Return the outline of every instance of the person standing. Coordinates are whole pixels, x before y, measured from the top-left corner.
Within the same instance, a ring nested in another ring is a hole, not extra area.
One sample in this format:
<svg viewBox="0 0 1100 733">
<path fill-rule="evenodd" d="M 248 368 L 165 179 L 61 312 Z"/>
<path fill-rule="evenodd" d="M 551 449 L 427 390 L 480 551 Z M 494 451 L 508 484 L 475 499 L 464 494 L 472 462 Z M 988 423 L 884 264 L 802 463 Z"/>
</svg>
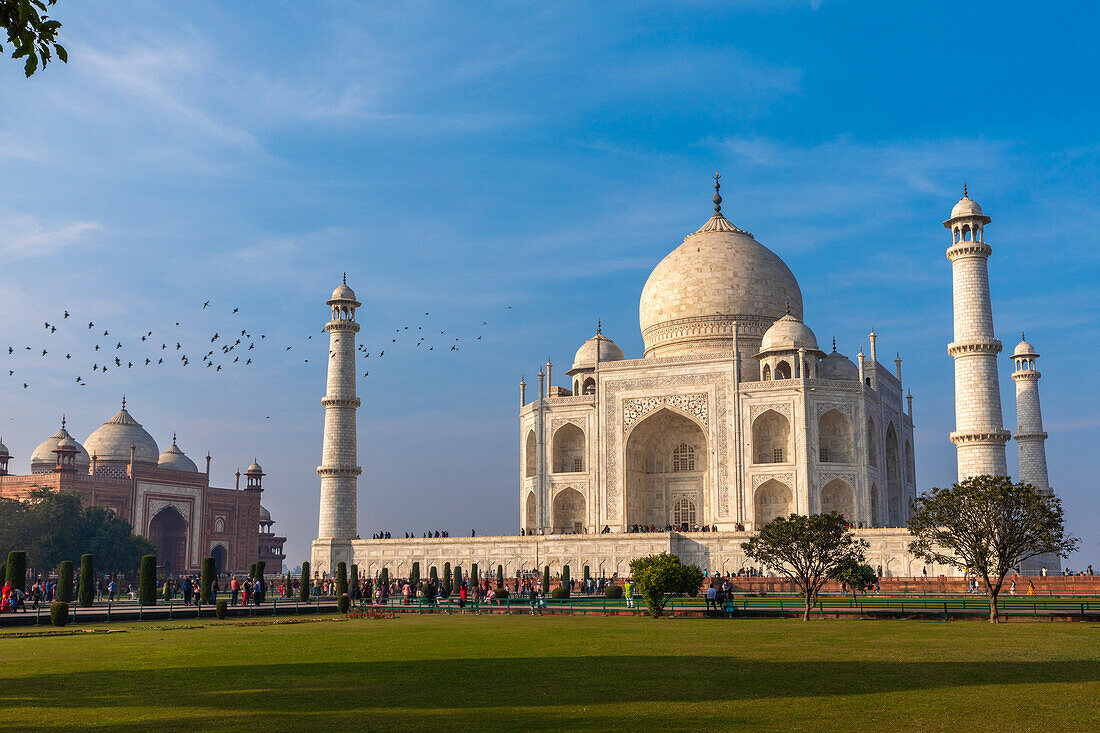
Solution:
<svg viewBox="0 0 1100 733">
<path fill-rule="evenodd" d="M 624 596 L 626 600 L 626 604 L 627 608 L 632 609 L 634 608 L 634 598 L 633 600 L 634 587 L 633 583 L 628 579 L 624 583 Z"/>
<path fill-rule="evenodd" d="M 231 581 L 230 585 L 231 595 L 231 605 L 237 605 L 240 591 L 240 582 L 238 578 L 234 576 Z"/>
<path fill-rule="evenodd" d="M 190 576 L 185 576 L 183 586 L 184 604 L 187 605 L 191 604 L 193 589 Z"/>
</svg>

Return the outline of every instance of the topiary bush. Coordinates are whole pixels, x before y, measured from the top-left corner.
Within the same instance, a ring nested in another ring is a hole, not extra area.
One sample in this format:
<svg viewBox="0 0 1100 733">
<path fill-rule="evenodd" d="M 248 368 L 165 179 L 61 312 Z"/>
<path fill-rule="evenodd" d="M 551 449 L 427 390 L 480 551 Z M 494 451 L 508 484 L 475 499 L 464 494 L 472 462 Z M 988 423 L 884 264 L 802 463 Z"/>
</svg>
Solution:
<svg viewBox="0 0 1100 733">
<path fill-rule="evenodd" d="M 300 579 L 299 597 L 301 601 L 308 601 L 310 596 L 310 563 L 307 561 L 302 563 L 302 567 Z"/>
<path fill-rule="evenodd" d="M 350 576 L 349 581 L 351 588 L 358 589 L 360 585 L 359 578 L 359 569 L 357 564 L 352 564 L 350 567 Z"/>
<path fill-rule="evenodd" d="M 434 565 L 429 568 L 429 578 L 432 584 L 438 584 L 438 573 L 437 569 Z"/>
<path fill-rule="evenodd" d="M 211 599 L 213 582 L 217 574 L 217 568 L 216 563 L 213 557 L 205 557 L 203 561 L 201 569 L 201 603 L 209 603 Z"/>
<path fill-rule="evenodd" d="M 51 604 L 50 609 L 50 620 L 52 625 L 59 627 L 66 626 L 69 621 L 69 605 L 67 602 L 59 601 Z"/>
<path fill-rule="evenodd" d="M 570 569 L 567 563 L 563 568 L 561 579 L 561 587 L 565 588 L 568 594 L 571 584 L 570 573 Z"/>
<path fill-rule="evenodd" d="M 380 585 L 384 588 L 388 594 L 389 579 L 388 568 L 383 567 L 380 573 L 379 580 Z"/>
<path fill-rule="evenodd" d="M 586 583 L 590 578 L 590 568 L 587 564 L 583 568 L 583 579 Z"/>
<path fill-rule="evenodd" d="M 472 563 L 470 573 L 470 584 L 471 588 L 479 584 L 480 579 L 479 574 L 479 569 L 477 563 Z"/>
<path fill-rule="evenodd" d="M 623 587 L 619 585 L 611 584 L 605 588 L 605 597 L 609 599 L 619 599 L 623 597 Z"/>
<path fill-rule="evenodd" d="M 221 620 L 225 620 L 227 613 L 227 602 L 224 598 L 216 602 L 215 607 L 215 613 L 217 618 Z"/>
<path fill-rule="evenodd" d="M 249 579 L 254 579 L 258 576 L 256 575 L 257 571 L 257 563 L 251 563 L 248 575 Z"/>
<path fill-rule="evenodd" d="M 5 567 L 5 580 L 14 588 L 26 591 L 26 552 L 22 551 L 12 551 L 8 553 L 7 560 Z"/>
<path fill-rule="evenodd" d="M 498 564 L 497 571 L 497 587 L 502 589 L 504 581 L 503 570 L 502 565 Z"/>
<path fill-rule="evenodd" d="M 409 580 L 410 585 L 415 588 L 418 583 L 420 579 L 420 562 L 414 562 L 410 573 Z"/>
<path fill-rule="evenodd" d="M 93 569 L 93 558 L 91 554 L 84 554 L 81 558 L 81 564 L 79 580 L 79 588 L 78 599 L 81 606 L 89 606 L 93 605 L 95 597 L 95 593 Z"/>
<path fill-rule="evenodd" d="M 60 563 L 58 572 L 59 576 L 57 588 L 57 600 L 67 603 L 73 601 L 73 565 L 72 561 L 65 560 Z"/>
<path fill-rule="evenodd" d="M 450 594 L 452 590 L 452 579 L 451 566 L 449 562 L 444 564 L 442 586 L 446 593 Z"/>
<path fill-rule="evenodd" d="M 494 597 L 498 599 L 509 599 L 510 595 L 507 589 L 501 587 L 494 590 Z"/>
<path fill-rule="evenodd" d="M 569 599 L 569 591 L 567 587 L 563 586 L 559 586 L 554 588 L 551 594 L 551 598 L 556 599 Z"/>
<path fill-rule="evenodd" d="M 346 593 L 339 596 L 338 601 L 338 607 L 339 611 L 343 614 L 347 614 L 349 610 L 350 604 L 350 598 Z"/>
<path fill-rule="evenodd" d="M 336 594 L 338 598 L 348 595 L 347 564 L 342 561 L 338 562 L 337 569 Z"/>
<path fill-rule="evenodd" d="M 544 596 L 550 592 L 550 569 L 548 565 L 544 566 L 541 591 Z"/>
<path fill-rule="evenodd" d="M 140 563 L 139 576 L 139 602 L 143 605 L 152 606 L 156 606 L 156 570 L 157 560 L 156 556 L 151 554 L 143 556 Z"/>
</svg>

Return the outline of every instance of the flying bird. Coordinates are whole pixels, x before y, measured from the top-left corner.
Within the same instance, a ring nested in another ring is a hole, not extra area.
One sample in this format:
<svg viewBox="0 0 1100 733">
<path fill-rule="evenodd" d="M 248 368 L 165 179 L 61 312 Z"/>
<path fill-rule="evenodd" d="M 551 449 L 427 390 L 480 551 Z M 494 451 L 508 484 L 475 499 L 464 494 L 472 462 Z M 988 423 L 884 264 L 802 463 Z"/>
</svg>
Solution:
<svg viewBox="0 0 1100 733">
<path fill-rule="evenodd" d="M 70 316 L 69 312 L 66 309 L 63 314 L 63 318 L 67 320 Z"/>
<path fill-rule="evenodd" d="M 209 306 L 210 302 L 208 299 L 207 301 L 205 301 L 202 308 L 205 309 Z"/>
</svg>

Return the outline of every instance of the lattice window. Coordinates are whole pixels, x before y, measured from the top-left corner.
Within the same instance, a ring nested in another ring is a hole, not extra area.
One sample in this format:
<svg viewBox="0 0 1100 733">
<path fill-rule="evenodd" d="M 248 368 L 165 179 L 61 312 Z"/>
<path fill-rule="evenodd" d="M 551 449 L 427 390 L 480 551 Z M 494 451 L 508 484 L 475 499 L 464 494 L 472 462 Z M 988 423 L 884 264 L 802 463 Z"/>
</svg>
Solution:
<svg viewBox="0 0 1100 733">
<path fill-rule="evenodd" d="M 685 498 L 681 498 L 676 503 L 674 507 L 674 521 L 677 525 L 681 525 L 685 523 L 691 526 L 696 522 L 697 513 L 695 503 L 689 499 Z"/>
<path fill-rule="evenodd" d="M 784 463 L 784 450 L 781 448 L 774 448 L 773 451 L 773 463 Z"/>
<path fill-rule="evenodd" d="M 682 442 L 673 452 L 673 471 L 678 472 L 695 471 L 695 451 L 693 446 Z"/>
<path fill-rule="evenodd" d="M 573 471 L 576 472 L 581 472 L 584 470 L 583 465 L 584 463 L 583 458 L 574 458 Z"/>
<path fill-rule="evenodd" d="M 829 452 L 827 448 L 823 447 L 819 449 L 819 461 L 824 463 L 829 461 Z"/>
</svg>

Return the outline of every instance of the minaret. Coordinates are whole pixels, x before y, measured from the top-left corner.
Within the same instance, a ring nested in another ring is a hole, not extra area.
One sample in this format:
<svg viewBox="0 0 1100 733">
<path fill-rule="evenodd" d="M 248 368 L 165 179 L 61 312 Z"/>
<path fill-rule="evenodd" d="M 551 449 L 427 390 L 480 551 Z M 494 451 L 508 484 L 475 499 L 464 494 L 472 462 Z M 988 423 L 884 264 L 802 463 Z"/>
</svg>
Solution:
<svg viewBox="0 0 1100 733">
<path fill-rule="evenodd" d="M 330 337 L 327 384 L 326 394 L 321 401 L 326 411 L 322 450 L 322 464 L 316 469 L 321 478 L 318 538 L 312 544 L 311 569 L 334 576 L 338 561 L 352 562 L 351 540 L 357 537 L 357 478 L 362 471 L 357 462 L 356 411 L 360 404 L 356 391 L 355 335 L 361 328 L 355 320 L 355 309 L 360 306 L 352 289 L 347 286 L 345 281 L 333 291 L 331 299 L 325 303 L 331 308 L 332 320 L 324 326 Z"/>
<path fill-rule="evenodd" d="M 1017 431 L 1014 437 L 1018 444 L 1018 480 L 1028 483 L 1045 492 L 1050 492 L 1045 451 L 1045 441 L 1048 435 L 1043 430 L 1038 385 L 1041 375 L 1037 368 L 1038 354 L 1021 333 L 1021 341 L 1012 354 L 1015 367 L 1012 377 L 1016 384 Z"/>
<path fill-rule="evenodd" d="M 964 185 L 964 197 L 953 207 L 950 218 L 943 223 L 952 233 L 952 243 L 946 254 L 952 264 L 954 339 L 948 346 L 948 353 L 954 359 L 956 430 L 949 436 L 957 448 L 958 480 L 977 475 L 1007 475 L 1005 445 L 1011 434 L 1003 428 L 996 357 L 1003 345 L 994 336 L 987 264 L 992 249 L 984 240 L 983 229 L 991 220 L 968 195 Z"/>
</svg>

